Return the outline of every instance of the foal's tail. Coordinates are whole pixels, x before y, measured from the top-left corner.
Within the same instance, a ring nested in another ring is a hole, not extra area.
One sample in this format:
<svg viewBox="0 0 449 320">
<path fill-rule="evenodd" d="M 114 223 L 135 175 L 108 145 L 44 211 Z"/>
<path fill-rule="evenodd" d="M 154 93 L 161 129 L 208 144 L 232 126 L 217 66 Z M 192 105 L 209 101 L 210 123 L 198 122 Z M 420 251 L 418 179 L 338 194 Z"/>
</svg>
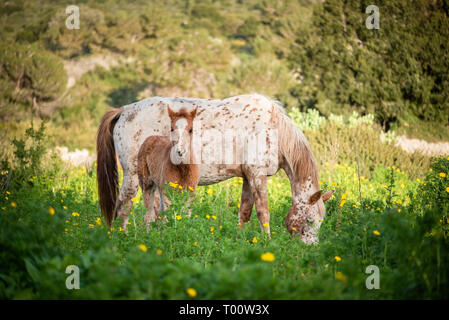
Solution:
<svg viewBox="0 0 449 320">
<path fill-rule="evenodd" d="M 110 227 L 115 217 L 114 218 L 115 205 L 118 193 L 118 179 L 116 155 L 113 138 L 113 130 L 116 123 L 123 110 L 122 108 L 111 110 L 105 113 L 101 121 L 97 136 L 97 177 L 99 201 L 100 207 L 107 224 Z"/>
</svg>

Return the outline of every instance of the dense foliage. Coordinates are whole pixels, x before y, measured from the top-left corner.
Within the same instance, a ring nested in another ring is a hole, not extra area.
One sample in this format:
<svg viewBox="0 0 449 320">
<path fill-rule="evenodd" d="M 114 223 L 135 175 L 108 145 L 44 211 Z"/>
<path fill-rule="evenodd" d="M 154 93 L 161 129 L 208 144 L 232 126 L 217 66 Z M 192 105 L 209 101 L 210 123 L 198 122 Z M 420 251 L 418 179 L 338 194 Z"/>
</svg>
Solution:
<svg viewBox="0 0 449 320">
<path fill-rule="evenodd" d="M 325 114 L 334 113 L 352 109 L 364 113 L 374 113 L 384 127 L 399 118 L 410 119 L 414 117 L 425 120 L 448 122 L 449 100 L 449 55 L 449 23 L 448 14 L 449 7 L 446 1 L 381 1 L 377 3 L 380 10 L 380 30 L 368 30 L 364 23 L 367 16 L 365 9 L 371 1 L 327 1 L 314 11 L 312 27 L 304 28 L 297 38 L 295 47 L 290 56 L 292 61 L 301 69 L 303 77 L 300 85 L 295 88 L 296 96 L 300 99 L 302 108 L 316 107 Z"/>
<path fill-rule="evenodd" d="M 448 137 L 449 108 L 448 5 L 444 0 L 394 1 L 377 2 L 380 12 L 380 30 L 370 30 L 365 27 L 367 1 L 326 1 L 322 3 L 305 0 L 224 1 L 202 0 L 195 1 L 161 0 L 132 2 L 117 0 L 85 1 L 80 5 L 80 29 L 71 30 L 66 27 L 66 7 L 73 4 L 69 1 L 11 1 L 0 3 L 0 39 L 5 49 L 0 56 L 0 81 L 3 89 L 0 96 L 0 116 L 4 121 L 21 119 L 30 106 L 42 116 L 51 116 L 49 127 L 66 128 L 84 133 L 68 137 L 56 130 L 59 143 L 75 147 L 93 147 L 91 141 L 101 114 L 110 106 L 120 106 L 151 95 L 193 96 L 218 98 L 241 93 L 258 92 L 281 100 L 289 110 L 315 108 L 326 116 L 333 114 L 350 114 L 354 109 L 360 114 L 372 114 L 385 131 L 391 128 L 419 137 L 434 140 Z M 111 62 L 112 68 L 95 68 L 96 57 Z M 65 78 L 76 75 L 74 85 Z M 14 131 L 11 124 L 4 124 L 5 128 Z"/>
</svg>

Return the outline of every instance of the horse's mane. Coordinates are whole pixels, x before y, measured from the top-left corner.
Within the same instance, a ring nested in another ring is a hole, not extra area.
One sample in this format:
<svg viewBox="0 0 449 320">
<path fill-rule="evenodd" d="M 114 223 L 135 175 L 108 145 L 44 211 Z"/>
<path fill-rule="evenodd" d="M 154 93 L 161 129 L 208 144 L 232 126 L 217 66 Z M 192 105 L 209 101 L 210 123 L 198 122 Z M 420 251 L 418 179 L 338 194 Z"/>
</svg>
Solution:
<svg viewBox="0 0 449 320">
<path fill-rule="evenodd" d="M 272 101 L 273 110 L 272 115 L 272 120 L 278 131 L 279 147 L 282 154 L 285 158 L 293 172 L 297 180 L 303 183 L 310 177 L 314 185 L 318 185 L 318 172 L 315 158 L 308 142 L 302 131 L 297 127 L 287 115 L 282 105 L 279 101 Z"/>
</svg>

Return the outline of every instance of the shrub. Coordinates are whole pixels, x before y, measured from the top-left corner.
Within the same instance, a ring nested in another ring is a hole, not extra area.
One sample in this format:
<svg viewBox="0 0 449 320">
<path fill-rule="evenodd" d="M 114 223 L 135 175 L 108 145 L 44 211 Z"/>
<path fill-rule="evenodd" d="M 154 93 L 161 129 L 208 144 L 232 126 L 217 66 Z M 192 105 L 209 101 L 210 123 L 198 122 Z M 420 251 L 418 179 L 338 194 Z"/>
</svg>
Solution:
<svg viewBox="0 0 449 320">
<path fill-rule="evenodd" d="M 45 123 L 43 120 L 38 129 L 34 129 L 33 125 L 25 131 L 25 139 L 14 139 L 12 143 L 14 147 L 14 158 L 8 160 L 2 155 L 1 167 L 0 170 L 7 173 L 0 176 L 0 185 L 3 190 L 16 190 L 28 183 L 32 183 L 31 178 L 40 174 L 42 170 L 42 161 L 47 151 L 48 143 L 45 134 Z"/>
<path fill-rule="evenodd" d="M 434 210 L 439 213 L 439 223 L 446 238 L 449 236 L 449 156 L 441 157 L 432 158 L 430 168 L 422 184 L 421 184 L 417 198 L 417 205 L 423 210 Z"/>
<path fill-rule="evenodd" d="M 62 60 L 53 54 L 41 49 L 36 45 L 8 45 L 4 44 L 0 50 L 0 75 L 7 99 L 14 102 L 25 103 L 37 103 L 56 99 L 62 93 L 66 86 L 67 77 L 63 65 Z"/>
</svg>

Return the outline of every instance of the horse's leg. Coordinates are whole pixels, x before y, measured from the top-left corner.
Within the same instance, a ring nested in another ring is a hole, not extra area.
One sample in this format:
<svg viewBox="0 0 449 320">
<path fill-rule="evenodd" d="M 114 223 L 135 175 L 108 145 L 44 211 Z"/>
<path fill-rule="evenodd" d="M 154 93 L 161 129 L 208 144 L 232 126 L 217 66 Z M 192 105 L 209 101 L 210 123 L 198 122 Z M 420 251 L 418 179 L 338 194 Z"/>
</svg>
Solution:
<svg viewBox="0 0 449 320">
<path fill-rule="evenodd" d="M 270 229 L 269 222 L 270 218 L 268 209 L 267 196 L 267 176 L 256 171 L 247 175 L 248 180 L 251 191 L 255 202 L 257 214 L 259 220 L 261 231 L 267 233 L 270 237 Z"/>
<path fill-rule="evenodd" d="M 241 194 L 241 198 L 239 212 L 239 224 L 242 229 L 244 228 L 244 223 L 249 222 L 250 220 L 251 215 L 254 202 L 254 201 L 250 187 L 248 181 L 245 176 L 244 178 L 243 176 L 243 182 Z"/>
<path fill-rule="evenodd" d="M 139 186 L 137 174 L 133 176 L 126 173 L 124 173 L 123 183 L 121 187 L 118 199 L 116 203 L 115 210 L 115 217 L 122 217 L 122 228 L 126 231 L 127 226 L 128 222 L 128 216 L 130 211 L 132 207 L 132 199 L 137 193 Z"/>
</svg>

